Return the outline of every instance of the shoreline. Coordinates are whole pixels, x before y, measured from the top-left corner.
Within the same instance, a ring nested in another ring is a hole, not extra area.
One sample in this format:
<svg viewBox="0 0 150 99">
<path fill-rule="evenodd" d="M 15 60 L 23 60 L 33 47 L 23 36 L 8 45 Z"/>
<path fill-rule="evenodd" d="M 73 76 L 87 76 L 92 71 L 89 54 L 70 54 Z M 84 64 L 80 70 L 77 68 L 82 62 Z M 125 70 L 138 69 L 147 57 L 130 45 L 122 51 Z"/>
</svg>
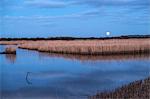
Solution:
<svg viewBox="0 0 150 99">
<path fill-rule="evenodd" d="M 146 38 L 150 38 L 150 35 L 123 35 L 121 36 L 116 36 L 110 37 L 112 36 L 108 37 L 110 36 L 104 37 L 67 37 L 69 36 L 63 37 L 50 37 L 46 38 L 42 37 L 30 38 L 0 38 L 0 41 L 12 41 L 17 40 L 15 41 L 22 40 L 27 40 L 25 41 L 29 40 L 32 41 L 47 40 L 101 40 L 116 39 L 137 39 Z"/>
<path fill-rule="evenodd" d="M 149 77 L 144 79 L 145 80 L 138 80 L 130 83 L 114 90 L 115 91 L 107 92 L 97 93 L 96 95 L 88 97 L 90 98 L 88 99 L 124 99 L 128 98 L 133 99 L 149 99 L 150 97 L 150 75 Z"/>
</svg>

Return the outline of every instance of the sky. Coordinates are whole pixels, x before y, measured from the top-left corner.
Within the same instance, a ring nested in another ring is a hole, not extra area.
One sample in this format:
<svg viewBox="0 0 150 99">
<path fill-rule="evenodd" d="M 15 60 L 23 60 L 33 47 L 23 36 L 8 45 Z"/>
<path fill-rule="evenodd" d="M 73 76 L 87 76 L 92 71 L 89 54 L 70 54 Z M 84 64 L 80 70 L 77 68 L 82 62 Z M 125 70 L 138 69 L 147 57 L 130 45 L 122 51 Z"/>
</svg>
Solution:
<svg viewBox="0 0 150 99">
<path fill-rule="evenodd" d="M 150 34 L 150 0 L 0 0 L 0 36 L 3 37 L 50 37 L 63 36 L 86 37 L 100 37 L 107 36 L 106 33 L 110 31 L 110 36 L 131 35 L 145 35 Z"/>
</svg>

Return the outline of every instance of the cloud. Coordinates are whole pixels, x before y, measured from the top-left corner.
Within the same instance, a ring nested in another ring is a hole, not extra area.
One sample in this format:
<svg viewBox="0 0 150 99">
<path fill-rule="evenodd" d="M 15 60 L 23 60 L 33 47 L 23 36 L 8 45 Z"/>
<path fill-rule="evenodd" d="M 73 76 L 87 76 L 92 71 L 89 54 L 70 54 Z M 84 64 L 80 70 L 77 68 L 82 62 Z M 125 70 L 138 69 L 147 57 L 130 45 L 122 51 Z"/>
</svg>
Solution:
<svg viewBox="0 0 150 99">
<path fill-rule="evenodd" d="M 126 6 L 132 9 L 134 7 L 139 8 L 141 8 L 136 10 L 145 9 L 149 8 L 150 4 L 150 0 L 68 0 L 70 1 L 64 0 L 27 0 L 23 3 L 26 5 L 32 7 L 40 8 L 51 9 L 51 8 L 56 9 L 56 8 L 59 9 L 67 7 L 82 6 L 87 6 L 93 8 L 101 8 L 102 6 L 106 7 L 111 6 L 119 7 L 117 6 Z M 93 12 L 90 14 L 94 14 Z"/>
<path fill-rule="evenodd" d="M 28 0 L 24 2 L 25 4 L 30 6 L 44 8 L 60 8 L 65 7 L 69 4 L 68 3 L 60 1 L 48 0 Z"/>
<path fill-rule="evenodd" d="M 84 5 L 88 5 L 97 7 L 102 6 L 115 6 L 130 5 L 132 6 L 137 5 L 150 5 L 150 0 L 72 0 L 75 1 L 74 4 Z"/>
<path fill-rule="evenodd" d="M 98 10 L 87 10 L 89 11 L 85 11 L 77 13 L 65 15 L 51 16 L 41 16 L 43 15 L 37 16 L 6 16 L 8 15 L 4 16 L 3 15 L 3 19 L 10 20 L 42 20 L 46 19 L 46 20 L 50 19 L 54 20 L 52 19 L 62 19 L 75 18 L 79 18 L 83 17 L 86 18 L 84 17 L 96 16 L 100 14 L 100 11 Z"/>
<path fill-rule="evenodd" d="M 81 13 L 81 15 L 86 16 L 96 16 L 100 14 L 100 11 L 98 10 L 89 10 L 91 11 L 86 11 Z"/>
</svg>

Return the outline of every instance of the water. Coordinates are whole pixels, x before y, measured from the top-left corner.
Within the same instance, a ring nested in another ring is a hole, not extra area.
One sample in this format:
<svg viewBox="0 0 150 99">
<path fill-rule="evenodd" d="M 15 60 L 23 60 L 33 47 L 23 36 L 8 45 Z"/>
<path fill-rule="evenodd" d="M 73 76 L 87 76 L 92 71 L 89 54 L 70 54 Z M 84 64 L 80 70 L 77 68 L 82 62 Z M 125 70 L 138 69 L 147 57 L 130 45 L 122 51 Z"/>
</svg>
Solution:
<svg viewBox="0 0 150 99">
<path fill-rule="evenodd" d="M 80 56 L 52 54 L 43 53 L 39 53 L 35 51 L 32 51 L 17 49 L 17 55 L 0 55 L 0 85 L 0 93 L 2 99 L 86 99 L 89 95 L 94 95 L 98 92 L 114 90 L 114 89 L 131 82 L 136 80 L 143 79 L 149 76 L 150 66 L 150 59 L 148 55 L 142 55 L 132 56 L 134 55 L 126 56 L 92 56 Z M 1 52 L 4 48 L 4 46 L 0 46 Z"/>
</svg>

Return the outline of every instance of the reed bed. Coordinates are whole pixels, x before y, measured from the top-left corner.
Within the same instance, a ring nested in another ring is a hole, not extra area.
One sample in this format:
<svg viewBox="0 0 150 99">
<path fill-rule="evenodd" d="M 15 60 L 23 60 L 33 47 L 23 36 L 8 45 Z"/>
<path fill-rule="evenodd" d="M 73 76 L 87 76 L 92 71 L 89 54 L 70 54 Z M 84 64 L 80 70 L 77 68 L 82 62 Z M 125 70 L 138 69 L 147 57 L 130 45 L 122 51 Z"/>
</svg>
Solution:
<svg viewBox="0 0 150 99">
<path fill-rule="evenodd" d="M 131 83 L 115 90 L 111 92 L 106 92 L 100 93 L 94 96 L 88 97 L 91 99 L 150 99 L 150 77 L 147 78 L 143 80 L 139 80 Z"/>
<path fill-rule="evenodd" d="M 46 41 L 33 41 L 24 43 L 19 45 L 19 48 L 33 50 L 35 50 L 43 52 L 57 53 L 68 54 L 73 54 L 90 55 L 96 55 L 103 54 L 101 55 L 112 54 L 123 54 L 140 53 L 149 53 L 150 51 L 150 40 L 149 38 L 147 39 L 118 39 L 100 40 L 75 40 L 67 41 L 63 40 L 51 41 L 52 40 Z"/>
</svg>

